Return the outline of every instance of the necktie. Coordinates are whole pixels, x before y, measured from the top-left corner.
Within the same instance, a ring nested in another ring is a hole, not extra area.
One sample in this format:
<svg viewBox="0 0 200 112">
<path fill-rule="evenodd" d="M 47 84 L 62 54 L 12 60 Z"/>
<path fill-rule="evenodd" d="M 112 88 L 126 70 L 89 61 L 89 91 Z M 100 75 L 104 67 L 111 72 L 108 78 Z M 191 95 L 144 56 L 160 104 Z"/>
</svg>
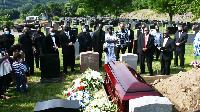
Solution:
<svg viewBox="0 0 200 112">
<path fill-rule="evenodd" d="M 147 35 L 145 35 L 145 47 L 146 49 L 147 41 Z"/>
</svg>

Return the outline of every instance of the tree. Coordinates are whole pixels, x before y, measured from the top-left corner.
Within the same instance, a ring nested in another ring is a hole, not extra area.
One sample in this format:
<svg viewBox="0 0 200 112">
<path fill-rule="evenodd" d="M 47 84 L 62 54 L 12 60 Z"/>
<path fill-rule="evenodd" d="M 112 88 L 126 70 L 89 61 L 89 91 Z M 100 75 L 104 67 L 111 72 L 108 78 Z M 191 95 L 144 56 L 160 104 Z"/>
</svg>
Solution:
<svg viewBox="0 0 200 112">
<path fill-rule="evenodd" d="M 111 13 L 115 15 L 116 19 L 118 15 L 119 17 L 119 13 L 120 14 L 124 12 L 131 11 L 131 9 L 130 9 L 132 5 L 132 0 L 124 0 L 126 1 L 122 0 L 116 0 L 118 1 L 114 0 L 106 0 L 105 2 L 107 5 L 108 12 L 111 14 Z"/>
<path fill-rule="evenodd" d="M 195 19 L 200 18 L 200 1 L 198 0 L 193 0 L 189 9 L 195 16 L 194 20 Z"/>
<path fill-rule="evenodd" d="M 170 22 L 172 22 L 172 19 L 173 15 L 178 14 L 176 13 L 181 14 L 185 13 L 190 6 L 190 2 L 191 4 L 192 0 L 149 0 L 149 4 L 148 4 L 151 9 L 155 10 L 159 13 L 168 13 L 170 17 Z"/>
<path fill-rule="evenodd" d="M 26 4 L 21 7 L 19 7 L 19 10 L 21 14 L 28 14 L 30 10 L 31 11 L 33 7 L 34 6 L 30 3 L 28 3 Z"/>
</svg>

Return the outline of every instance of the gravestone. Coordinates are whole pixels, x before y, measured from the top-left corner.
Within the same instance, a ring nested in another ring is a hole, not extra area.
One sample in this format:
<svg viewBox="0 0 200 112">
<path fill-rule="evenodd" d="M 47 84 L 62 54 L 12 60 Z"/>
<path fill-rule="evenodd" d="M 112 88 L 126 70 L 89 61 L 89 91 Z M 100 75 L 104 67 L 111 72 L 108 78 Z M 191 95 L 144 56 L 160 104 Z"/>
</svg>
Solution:
<svg viewBox="0 0 200 112">
<path fill-rule="evenodd" d="M 78 39 L 77 39 L 74 45 L 75 49 L 75 59 L 79 59 L 80 58 L 79 49 L 79 44 Z"/>
<path fill-rule="evenodd" d="M 76 38 L 77 38 L 78 32 L 78 28 L 71 28 L 71 30 Z"/>
<path fill-rule="evenodd" d="M 150 31 L 151 29 L 155 29 L 155 25 L 150 25 L 152 26 L 149 26 Z"/>
<path fill-rule="evenodd" d="M 44 82 L 50 83 L 48 82 L 60 82 L 62 79 L 62 77 L 60 73 L 60 64 L 59 55 L 57 54 L 42 54 L 41 56 L 40 54 L 40 59 L 41 75 L 41 80 L 42 84 Z"/>
<path fill-rule="evenodd" d="M 53 99 L 51 100 L 50 100 L 42 102 L 37 102 L 35 108 L 34 107 L 34 112 L 79 112 L 79 100 L 75 100 L 59 99 Z"/>
<path fill-rule="evenodd" d="M 193 33 L 188 33 L 188 38 L 186 44 L 194 45 L 193 44 L 193 42 L 196 35 L 195 32 Z"/>
<path fill-rule="evenodd" d="M 44 30 L 46 30 L 46 28 L 52 26 L 48 23 L 45 23 L 44 26 Z"/>
<path fill-rule="evenodd" d="M 88 67 L 92 69 L 92 70 L 99 71 L 99 53 L 97 52 L 88 51 L 86 52 L 81 52 L 80 55 L 80 71 L 81 73 L 85 72 L 85 71 Z"/>
<path fill-rule="evenodd" d="M 46 37 L 49 33 L 49 31 L 50 27 L 46 27 Z"/>
<path fill-rule="evenodd" d="M 90 26 L 91 22 L 92 21 L 87 20 L 89 21 L 86 21 L 86 25 Z"/>
<path fill-rule="evenodd" d="M 120 61 L 124 61 L 132 68 L 136 71 L 137 71 L 137 63 L 138 55 L 136 54 L 128 53 L 124 53 L 126 54 L 121 54 L 120 59 Z"/>
<path fill-rule="evenodd" d="M 54 23 L 53 26 L 54 30 L 58 30 L 58 24 Z"/>
<path fill-rule="evenodd" d="M 129 112 L 172 112 L 172 107 L 173 105 L 167 97 L 153 96 L 145 96 L 141 97 L 134 99 L 129 100 Z"/>
<path fill-rule="evenodd" d="M 113 27 L 113 25 L 105 25 L 104 28 L 105 33 L 108 33 L 107 28 L 111 27 L 109 26 Z"/>
</svg>

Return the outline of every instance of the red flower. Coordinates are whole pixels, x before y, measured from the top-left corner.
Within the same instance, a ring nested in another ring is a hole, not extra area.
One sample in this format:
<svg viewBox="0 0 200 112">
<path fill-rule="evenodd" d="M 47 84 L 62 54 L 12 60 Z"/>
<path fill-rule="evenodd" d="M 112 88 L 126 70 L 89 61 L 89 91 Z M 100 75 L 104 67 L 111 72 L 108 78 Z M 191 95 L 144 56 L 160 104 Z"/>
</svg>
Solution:
<svg viewBox="0 0 200 112">
<path fill-rule="evenodd" d="M 70 92 L 68 92 L 68 97 L 70 94 Z"/>
</svg>

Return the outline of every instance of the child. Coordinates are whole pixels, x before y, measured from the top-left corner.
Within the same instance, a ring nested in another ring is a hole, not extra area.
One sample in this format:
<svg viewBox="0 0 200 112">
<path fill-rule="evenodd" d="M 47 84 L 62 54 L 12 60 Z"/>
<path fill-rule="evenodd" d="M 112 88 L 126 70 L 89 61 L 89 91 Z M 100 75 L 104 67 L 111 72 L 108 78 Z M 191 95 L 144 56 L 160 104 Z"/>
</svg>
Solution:
<svg viewBox="0 0 200 112">
<path fill-rule="evenodd" d="M 22 55 L 18 53 L 16 53 L 13 57 L 15 61 L 12 65 L 13 69 L 15 73 L 16 82 L 17 86 L 17 92 L 20 93 L 20 86 L 22 83 L 22 86 L 24 90 L 25 93 L 27 93 L 27 91 L 25 81 L 26 73 L 25 75 L 24 67 L 22 63 L 20 63 L 20 61 L 22 57 Z M 21 84 L 20 83 L 21 81 Z"/>
</svg>

